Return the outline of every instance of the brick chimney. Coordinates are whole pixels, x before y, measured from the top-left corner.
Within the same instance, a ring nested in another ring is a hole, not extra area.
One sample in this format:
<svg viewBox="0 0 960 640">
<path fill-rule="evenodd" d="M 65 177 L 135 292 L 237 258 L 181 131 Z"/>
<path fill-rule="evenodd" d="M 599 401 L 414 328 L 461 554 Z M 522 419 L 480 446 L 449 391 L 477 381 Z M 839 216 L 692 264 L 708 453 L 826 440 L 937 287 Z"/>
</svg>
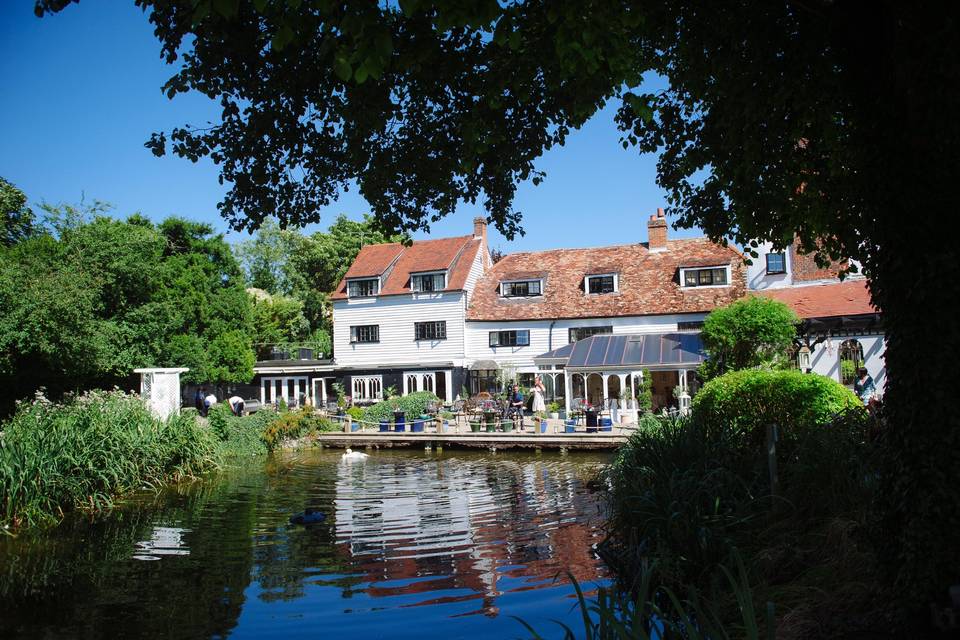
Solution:
<svg viewBox="0 0 960 640">
<path fill-rule="evenodd" d="M 485 217 L 476 217 L 474 220 L 474 238 L 481 238 L 485 246 L 487 243 L 487 222 Z"/>
<path fill-rule="evenodd" d="M 650 216 L 647 224 L 648 228 L 648 249 L 652 252 L 665 251 L 667 247 L 667 223 L 663 208 L 658 208 L 656 214 Z"/>
</svg>

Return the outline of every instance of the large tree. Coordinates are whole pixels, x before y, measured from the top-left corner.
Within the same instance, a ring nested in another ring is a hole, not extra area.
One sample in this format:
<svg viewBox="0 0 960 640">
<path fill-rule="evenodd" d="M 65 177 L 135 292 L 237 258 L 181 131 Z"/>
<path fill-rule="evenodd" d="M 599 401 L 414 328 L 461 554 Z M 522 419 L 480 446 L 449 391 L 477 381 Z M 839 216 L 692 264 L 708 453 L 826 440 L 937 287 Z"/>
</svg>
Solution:
<svg viewBox="0 0 960 640">
<path fill-rule="evenodd" d="M 165 57 L 181 67 L 166 86 L 168 94 L 197 90 L 222 102 L 222 121 L 209 128 L 156 133 L 148 145 L 156 152 L 215 159 L 231 188 L 220 209 L 236 227 L 254 227 L 271 214 L 294 224 L 315 220 L 317 208 L 355 180 L 378 220 L 389 228 L 418 229 L 454 209 L 458 200 L 482 198 L 491 218 L 508 237 L 519 230 L 520 216 L 511 206 L 517 182 L 542 179 L 534 161 L 613 98 L 619 100 L 623 145 L 660 153 L 658 178 L 681 225 L 699 225 L 715 239 L 770 240 L 784 247 L 795 236 L 823 259 L 856 258 L 870 275 L 873 300 L 884 315 L 887 332 L 889 446 L 883 475 L 885 563 L 903 598 L 921 612 L 926 602 L 943 601 L 948 585 L 960 583 L 960 514 L 960 415 L 952 408 L 956 387 L 939 363 L 960 348 L 960 328 L 940 316 L 945 302 L 957 297 L 960 272 L 952 231 L 960 124 L 952 115 L 960 105 L 960 19 L 947 3 L 757 0 L 716 3 L 675 0 L 644 4 L 622 1 L 564 0 L 369 3 L 297 0 L 136 0 L 148 9 Z M 644 95 L 639 78 L 648 70 L 667 78 L 668 90 Z M 37 13 L 62 8 L 69 0 L 38 0 Z"/>
<path fill-rule="evenodd" d="M 24 193 L 0 176 L 0 246 L 9 246 L 31 235 L 34 230 L 35 217 L 32 211 L 27 205 L 27 199 Z"/>
</svg>

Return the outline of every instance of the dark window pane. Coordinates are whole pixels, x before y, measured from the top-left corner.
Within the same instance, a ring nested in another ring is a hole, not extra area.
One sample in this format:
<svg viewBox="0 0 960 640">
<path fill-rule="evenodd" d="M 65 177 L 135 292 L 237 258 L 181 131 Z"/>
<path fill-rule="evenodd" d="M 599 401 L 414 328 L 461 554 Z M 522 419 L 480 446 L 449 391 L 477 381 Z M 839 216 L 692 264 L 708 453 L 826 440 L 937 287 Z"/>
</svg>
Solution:
<svg viewBox="0 0 960 640">
<path fill-rule="evenodd" d="M 767 274 L 781 274 L 786 272 L 785 264 L 785 255 L 782 253 L 768 253 L 766 256 L 766 270 Z"/>
</svg>

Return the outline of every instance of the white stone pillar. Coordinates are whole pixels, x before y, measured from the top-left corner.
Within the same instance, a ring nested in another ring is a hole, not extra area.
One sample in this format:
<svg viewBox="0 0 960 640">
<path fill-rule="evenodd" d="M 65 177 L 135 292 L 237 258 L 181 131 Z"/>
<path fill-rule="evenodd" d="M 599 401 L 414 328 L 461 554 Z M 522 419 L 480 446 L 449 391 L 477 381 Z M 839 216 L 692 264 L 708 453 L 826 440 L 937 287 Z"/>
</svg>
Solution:
<svg viewBox="0 0 960 640">
<path fill-rule="evenodd" d="M 605 374 L 601 373 L 603 398 L 603 409 L 607 408 L 608 402 L 608 386 L 609 374 Z"/>
<path fill-rule="evenodd" d="M 568 418 L 570 413 L 570 403 L 572 392 L 572 379 L 573 373 L 565 371 L 565 376 L 564 380 L 565 388 L 564 401 L 565 399 L 565 411 Z"/>
<path fill-rule="evenodd" d="M 445 380 L 445 401 L 449 403 L 453 401 L 452 378 L 452 373 L 449 369 L 443 372 Z"/>
</svg>

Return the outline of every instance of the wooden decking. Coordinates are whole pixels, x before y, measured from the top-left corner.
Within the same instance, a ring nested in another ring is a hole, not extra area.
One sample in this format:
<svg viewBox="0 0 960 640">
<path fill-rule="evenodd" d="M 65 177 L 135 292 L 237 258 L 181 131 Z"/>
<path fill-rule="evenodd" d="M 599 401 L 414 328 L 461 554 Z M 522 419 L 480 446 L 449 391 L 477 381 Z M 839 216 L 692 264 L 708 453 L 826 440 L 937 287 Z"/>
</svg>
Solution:
<svg viewBox="0 0 960 640">
<path fill-rule="evenodd" d="M 531 432 L 468 432 L 454 433 L 418 432 L 383 432 L 366 430 L 354 432 L 326 432 L 318 435 L 316 441 L 324 446 L 359 449 L 367 447 L 392 448 L 402 447 L 433 448 L 476 448 L 501 450 L 510 449 L 591 450 L 614 450 L 625 442 L 632 431 L 618 428 L 611 432 L 587 433 L 581 431 L 574 433 L 557 433 L 535 434 Z"/>
</svg>

